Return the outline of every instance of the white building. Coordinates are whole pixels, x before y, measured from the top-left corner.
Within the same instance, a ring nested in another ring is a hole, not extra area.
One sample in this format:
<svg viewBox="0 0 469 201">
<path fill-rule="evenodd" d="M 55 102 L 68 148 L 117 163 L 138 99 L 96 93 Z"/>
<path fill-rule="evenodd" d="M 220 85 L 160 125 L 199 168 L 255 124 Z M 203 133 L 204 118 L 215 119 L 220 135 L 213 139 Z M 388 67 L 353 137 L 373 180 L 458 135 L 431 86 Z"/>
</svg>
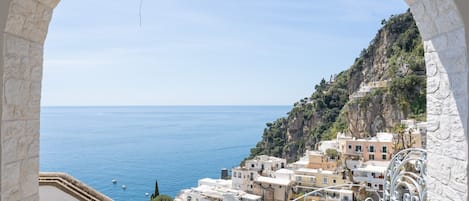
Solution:
<svg viewBox="0 0 469 201">
<path fill-rule="evenodd" d="M 414 148 L 425 148 L 426 137 L 427 127 L 427 123 L 425 122 L 417 122 L 416 120 L 412 119 L 408 119 L 406 120 L 401 120 L 401 125 L 402 123 L 405 127 L 405 132 L 406 136 L 404 140 L 408 141 L 407 144 L 412 144 L 413 149 Z"/>
<path fill-rule="evenodd" d="M 292 185 L 293 182 L 291 180 L 284 177 L 275 178 L 269 177 L 260 176 L 255 180 L 254 194 L 262 196 L 263 200 L 276 201 L 281 201 L 288 200 L 288 195 L 290 194 Z"/>
<path fill-rule="evenodd" d="M 318 151 L 319 151 L 323 153 L 327 153 L 325 152 L 329 149 L 333 149 L 339 151 L 339 145 L 338 140 L 329 140 L 327 141 L 323 141 L 319 142 Z"/>
<path fill-rule="evenodd" d="M 244 167 L 237 167 L 232 169 L 232 187 L 235 189 L 245 191 L 251 193 L 253 192 L 254 182 L 258 177 L 262 176 L 271 177 L 275 177 L 275 171 L 286 167 L 286 159 L 283 159 L 270 156 L 262 155 L 246 161 Z"/>
<path fill-rule="evenodd" d="M 280 169 L 285 168 L 287 163 L 285 159 L 265 155 L 261 155 L 249 160 L 247 160 L 244 167 L 248 169 L 257 171 L 262 173 L 262 176 L 267 176 L 272 177 L 272 175 L 276 170 Z"/>
<path fill-rule="evenodd" d="M 346 152 L 346 143 L 348 140 L 352 140 L 353 138 L 352 136 L 348 136 L 344 133 L 338 133 L 336 139 L 338 146 L 338 151 L 343 154 Z"/>
<path fill-rule="evenodd" d="M 260 175 L 258 171 L 243 167 L 237 167 L 232 169 L 232 187 L 233 189 L 245 191 L 251 193 L 253 190 L 255 178 L 256 180 Z"/>
<path fill-rule="evenodd" d="M 309 162 L 309 158 L 308 151 L 306 151 L 305 155 L 302 157 L 297 161 L 288 165 L 289 168 L 293 169 L 306 168 L 308 166 Z"/>
<path fill-rule="evenodd" d="M 302 168 L 294 171 L 293 177 L 297 188 L 306 189 L 310 187 L 315 187 L 320 188 L 339 185 L 350 183 L 342 172 L 333 171 L 318 169 Z"/>
<path fill-rule="evenodd" d="M 198 181 L 198 187 L 182 190 L 178 196 L 173 200 L 178 201 L 260 201 L 262 200 L 261 196 L 250 194 L 243 191 L 237 190 L 231 188 L 231 180 L 226 180 L 205 178 Z"/>
<path fill-rule="evenodd" d="M 360 167 L 353 169 L 352 168 L 354 182 L 359 183 L 366 185 L 367 189 L 368 190 L 372 191 L 373 190 L 382 191 L 384 187 L 384 177 L 386 173 L 387 168 L 390 162 L 391 161 L 369 161 L 364 163 L 362 163 L 364 164 Z"/>
</svg>

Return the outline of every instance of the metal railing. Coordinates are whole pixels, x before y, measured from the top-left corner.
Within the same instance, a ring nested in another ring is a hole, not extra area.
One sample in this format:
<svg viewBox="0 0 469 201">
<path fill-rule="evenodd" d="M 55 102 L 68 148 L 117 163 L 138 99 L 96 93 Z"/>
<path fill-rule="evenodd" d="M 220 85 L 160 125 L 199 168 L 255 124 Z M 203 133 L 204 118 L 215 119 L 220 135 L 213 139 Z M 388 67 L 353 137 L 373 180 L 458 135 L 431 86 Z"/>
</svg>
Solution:
<svg viewBox="0 0 469 201">
<path fill-rule="evenodd" d="M 426 172 L 427 158 L 427 151 L 423 149 L 413 148 L 409 149 L 406 149 L 399 152 L 393 157 L 386 171 L 384 188 L 383 201 L 423 201 L 427 200 L 427 176 Z"/>
<path fill-rule="evenodd" d="M 305 201 L 307 200 L 308 196 L 310 196 L 318 193 L 323 191 L 326 192 L 332 189 L 341 188 L 347 187 L 351 189 L 353 187 L 366 187 L 365 185 L 357 184 L 344 184 L 340 185 L 332 186 L 320 188 L 316 190 L 309 192 L 303 195 L 298 197 L 291 201 L 298 201 L 302 199 Z M 382 199 L 379 193 L 377 192 L 375 192 L 381 201 Z M 373 201 L 372 198 L 366 198 L 365 201 Z"/>
<path fill-rule="evenodd" d="M 386 172 L 384 179 L 384 184 L 383 197 L 375 190 L 379 201 L 427 201 L 427 189 L 426 191 L 427 183 L 426 167 L 427 161 L 427 150 L 415 148 L 409 148 L 411 149 L 406 149 L 399 152 L 392 158 Z M 323 191 L 327 191 L 331 189 L 348 187 L 350 189 L 353 187 L 368 187 L 360 184 L 344 184 L 342 185 L 326 187 L 309 192 L 292 200 L 293 201 L 297 201 L 302 199 L 306 201 L 308 197 Z M 376 201 L 369 197 L 364 200 L 367 201 Z"/>
</svg>

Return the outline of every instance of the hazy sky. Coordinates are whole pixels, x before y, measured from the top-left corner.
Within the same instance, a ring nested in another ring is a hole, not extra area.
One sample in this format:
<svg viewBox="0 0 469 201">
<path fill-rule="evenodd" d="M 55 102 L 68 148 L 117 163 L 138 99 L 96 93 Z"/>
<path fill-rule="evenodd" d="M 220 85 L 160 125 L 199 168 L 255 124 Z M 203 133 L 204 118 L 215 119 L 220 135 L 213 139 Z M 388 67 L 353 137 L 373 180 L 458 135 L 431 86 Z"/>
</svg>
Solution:
<svg viewBox="0 0 469 201">
<path fill-rule="evenodd" d="M 367 47 L 380 25 L 381 20 L 395 14 L 404 12 L 407 8 L 403 0 L 196 0 L 143 0 L 141 28 L 139 20 L 139 0 L 62 0 L 55 11 L 46 43 L 42 100 L 42 105 L 290 105 L 297 100 L 310 95 L 319 80 L 348 68 L 363 48 Z"/>
</svg>

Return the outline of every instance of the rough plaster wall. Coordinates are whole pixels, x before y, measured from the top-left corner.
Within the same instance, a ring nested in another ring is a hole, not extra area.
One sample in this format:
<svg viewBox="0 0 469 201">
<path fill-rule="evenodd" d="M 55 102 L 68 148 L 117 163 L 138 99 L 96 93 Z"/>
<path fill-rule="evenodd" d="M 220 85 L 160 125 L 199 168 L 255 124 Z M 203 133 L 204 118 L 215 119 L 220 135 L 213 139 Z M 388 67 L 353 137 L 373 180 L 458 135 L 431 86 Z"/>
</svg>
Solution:
<svg viewBox="0 0 469 201">
<path fill-rule="evenodd" d="M 2 52 L 3 56 L 1 78 L 2 93 L 0 93 L 1 101 L 1 128 L 0 132 L 1 150 L 0 160 L 1 201 L 14 201 L 18 200 L 27 201 L 38 201 L 39 145 L 39 123 L 41 88 L 43 56 L 43 45 L 51 18 L 53 9 L 59 0 L 3 0 L 2 3 L 9 2 L 6 22 L 2 32 Z"/>
<path fill-rule="evenodd" d="M 427 139 L 428 159 L 428 194 L 429 200 L 441 200 L 456 201 L 467 200 L 467 134 L 468 74 L 467 50 L 464 23 L 457 6 L 453 0 L 407 0 L 424 40 L 425 58 L 427 69 L 427 107 L 428 135 Z"/>
</svg>

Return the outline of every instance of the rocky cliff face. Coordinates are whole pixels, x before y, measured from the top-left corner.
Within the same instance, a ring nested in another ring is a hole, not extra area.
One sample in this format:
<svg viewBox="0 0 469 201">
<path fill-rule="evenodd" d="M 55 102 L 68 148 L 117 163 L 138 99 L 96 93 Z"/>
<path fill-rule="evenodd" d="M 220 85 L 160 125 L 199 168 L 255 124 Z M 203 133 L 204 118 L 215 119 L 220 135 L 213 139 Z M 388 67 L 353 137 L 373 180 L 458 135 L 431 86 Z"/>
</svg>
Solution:
<svg viewBox="0 0 469 201">
<path fill-rule="evenodd" d="M 327 81 L 323 79 L 315 88 L 315 92 L 309 97 L 304 98 L 294 104 L 294 108 L 289 112 L 287 117 L 280 118 L 274 122 L 266 124 L 262 139 L 251 151 L 251 157 L 262 154 L 266 154 L 286 158 L 289 162 L 298 159 L 306 149 L 314 149 L 317 142 L 335 137 L 337 132 L 347 132 L 357 137 L 373 136 L 379 131 L 391 131 L 402 119 L 415 118 L 422 120 L 425 116 L 426 101 L 425 97 L 426 79 L 422 42 L 417 28 L 410 12 L 391 17 L 388 21 L 383 21 L 383 26 L 371 42 L 369 47 L 363 50 L 350 68 L 333 76 Z"/>
</svg>

